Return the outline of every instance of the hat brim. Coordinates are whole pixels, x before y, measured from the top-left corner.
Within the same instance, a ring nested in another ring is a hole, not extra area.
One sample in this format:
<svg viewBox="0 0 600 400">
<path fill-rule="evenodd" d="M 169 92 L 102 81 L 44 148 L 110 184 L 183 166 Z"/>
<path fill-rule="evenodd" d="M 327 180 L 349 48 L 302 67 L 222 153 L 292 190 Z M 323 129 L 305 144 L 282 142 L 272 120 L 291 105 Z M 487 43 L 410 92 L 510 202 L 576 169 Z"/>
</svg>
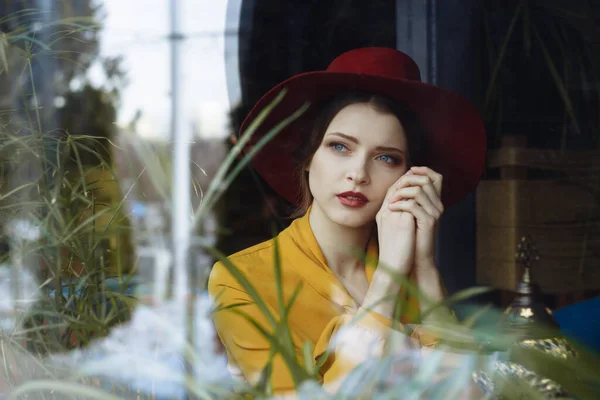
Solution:
<svg viewBox="0 0 600 400">
<path fill-rule="evenodd" d="M 457 93 L 433 85 L 411 80 L 393 79 L 363 74 L 317 71 L 300 74 L 280 83 L 264 95 L 251 110 L 241 126 L 242 133 L 264 108 L 273 102 L 276 96 L 286 87 L 287 92 L 281 101 L 271 112 L 253 135 L 252 145 L 283 120 L 291 115 L 307 102 L 311 104 L 310 110 L 319 103 L 342 91 L 364 91 L 385 96 L 404 104 L 414 111 L 425 130 L 427 144 L 426 165 L 443 176 L 442 202 L 446 208 L 460 201 L 476 188 L 484 168 L 486 149 L 486 138 L 484 125 L 473 104 Z M 295 165 L 292 155 L 297 148 L 305 143 L 305 131 L 300 129 L 314 113 L 306 112 L 285 128 L 256 154 L 252 161 L 252 165 L 271 187 L 291 204 L 298 204 L 300 199 Z"/>
</svg>

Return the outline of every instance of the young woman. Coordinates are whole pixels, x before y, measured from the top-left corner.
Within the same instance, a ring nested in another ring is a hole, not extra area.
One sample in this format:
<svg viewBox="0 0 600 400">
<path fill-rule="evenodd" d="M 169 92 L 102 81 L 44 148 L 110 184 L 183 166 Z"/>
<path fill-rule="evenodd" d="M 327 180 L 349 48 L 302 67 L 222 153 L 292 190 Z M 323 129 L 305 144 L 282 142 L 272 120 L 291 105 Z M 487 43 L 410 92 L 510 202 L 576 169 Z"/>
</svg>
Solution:
<svg viewBox="0 0 600 400">
<path fill-rule="evenodd" d="M 483 168 L 486 147 L 483 125 L 474 107 L 466 100 L 453 92 L 421 82 L 418 67 L 405 53 L 386 48 L 362 48 L 345 53 L 336 58 L 326 70 L 297 75 L 273 88 L 255 106 L 242 126 L 242 132 L 285 87 L 287 92 L 280 103 L 261 124 L 253 144 L 284 118 L 309 101 L 310 109 L 277 135 L 254 159 L 253 166 L 279 194 L 298 207 L 295 221 L 275 238 L 230 256 L 229 260 L 249 279 L 275 316 L 279 308 L 274 276 L 275 240 L 278 245 L 285 301 L 289 300 L 298 285 L 302 287 L 291 309 L 288 320 L 298 360 L 302 360 L 302 346 L 307 341 L 312 344 L 314 360 L 331 348 L 333 352 L 319 371 L 323 384 L 335 385 L 357 364 L 369 357 L 377 355 L 392 333 L 402 336 L 405 323 L 419 324 L 419 300 L 400 292 L 397 276 L 408 276 L 425 296 L 433 300 L 443 299 L 443 286 L 434 260 L 436 226 L 444 209 L 460 200 L 475 188 Z M 215 326 L 226 349 L 231 370 L 254 383 L 267 364 L 272 350 L 267 340 L 247 319 L 226 307 L 215 314 Z M 209 282 L 209 292 L 221 306 L 244 304 L 239 309 L 270 331 L 269 323 L 251 297 L 220 262 L 212 270 Z M 271 381 L 276 394 L 295 389 L 282 357 L 276 356 L 273 361 Z M 406 343 L 407 349 L 412 342 L 432 347 L 438 340 L 417 327 Z M 394 311 L 399 297 L 403 299 L 399 323 L 394 321 Z M 341 331 L 344 339 L 334 340 Z"/>
</svg>

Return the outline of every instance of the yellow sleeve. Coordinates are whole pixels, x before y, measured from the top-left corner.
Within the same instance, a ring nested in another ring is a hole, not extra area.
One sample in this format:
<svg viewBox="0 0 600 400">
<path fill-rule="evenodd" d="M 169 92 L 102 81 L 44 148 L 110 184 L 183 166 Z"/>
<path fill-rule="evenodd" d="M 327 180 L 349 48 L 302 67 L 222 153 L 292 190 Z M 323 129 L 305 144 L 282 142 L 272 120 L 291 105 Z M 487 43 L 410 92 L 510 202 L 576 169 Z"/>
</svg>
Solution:
<svg viewBox="0 0 600 400">
<path fill-rule="evenodd" d="M 227 352 L 228 366 L 234 378 L 243 379 L 254 385 L 259 381 L 260 375 L 270 359 L 271 346 L 267 339 L 249 322 L 243 317 L 229 310 L 221 310 L 214 314 L 214 321 L 219 337 Z M 243 303 L 247 305 L 238 308 L 255 320 L 271 334 L 272 330 L 258 307 L 244 294 L 233 289 L 225 291 L 226 295 L 222 296 L 223 305 L 227 306 L 231 294 L 237 298 L 232 304 Z M 275 393 L 288 391 L 294 389 L 294 383 L 286 365 L 280 355 L 276 355 L 273 360 L 271 382 Z"/>
<path fill-rule="evenodd" d="M 336 391 L 341 383 L 348 374 L 361 363 L 371 358 L 376 358 L 383 355 L 384 347 L 388 341 L 392 341 L 390 350 L 394 352 L 417 351 L 421 346 L 434 347 L 438 341 L 434 336 L 427 335 L 418 325 L 408 337 L 404 332 L 404 326 L 397 322 L 393 322 L 377 313 L 361 308 L 355 315 L 344 314 L 332 320 L 319 339 L 315 348 L 315 360 L 330 348 L 330 356 L 321 371 L 323 376 L 323 385 L 331 392 Z"/>
<path fill-rule="evenodd" d="M 240 305 L 237 309 L 242 311 L 271 333 L 272 329 L 259 308 L 250 297 L 225 270 L 218 262 L 213 269 L 217 278 L 212 273 L 208 288 L 211 297 L 219 296 L 216 306 L 222 308 L 213 315 L 215 326 L 221 341 L 226 349 L 230 371 L 234 377 L 245 379 L 252 384 L 257 383 L 263 370 L 270 360 L 271 346 L 267 339 L 245 318 L 226 307 L 234 305 Z M 421 338 L 416 335 L 410 338 L 392 327 L 391 321 L 376 313 L 360 309 L 356 314 L 343 314 L 332 319 L 327 325 L 314 347 L 313 357 L 316 360 L 332 346 L 330 355 L 320 371 L 318 378 L 321 382 L 333 388 L 353 369 L 368 358 L 380 355 L 385 341 L 393 332 L 406 349 L 413 348 L 419 344 Z M 274 394 L 291 393 L 295 389 L 293 380 L 286 364 L 279 354 L 273 358 L 271 381 Z M 296 343 L 296 359 L 302 363 L 301 343 Z M 268 309 L 275 316 L 274 309 Z"/>
</svg>

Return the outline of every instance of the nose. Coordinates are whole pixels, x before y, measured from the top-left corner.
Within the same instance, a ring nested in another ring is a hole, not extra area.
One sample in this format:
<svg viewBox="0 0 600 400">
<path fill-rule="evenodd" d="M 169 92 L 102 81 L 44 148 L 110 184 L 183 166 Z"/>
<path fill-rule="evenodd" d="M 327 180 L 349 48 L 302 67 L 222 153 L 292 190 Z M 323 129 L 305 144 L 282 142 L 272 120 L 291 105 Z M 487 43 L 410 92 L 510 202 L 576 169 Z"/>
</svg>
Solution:
<svg viewBox="0 0 600 400">
<path fill-rule="evenodd" d="M 352 161 L 348 167 L 346 174 L 346 179 L 351 182 L 355 184 L 366 184 L 370 181 L 367 163 L 365 159 L 359 159 L 358 157 Z"/>
</svg>

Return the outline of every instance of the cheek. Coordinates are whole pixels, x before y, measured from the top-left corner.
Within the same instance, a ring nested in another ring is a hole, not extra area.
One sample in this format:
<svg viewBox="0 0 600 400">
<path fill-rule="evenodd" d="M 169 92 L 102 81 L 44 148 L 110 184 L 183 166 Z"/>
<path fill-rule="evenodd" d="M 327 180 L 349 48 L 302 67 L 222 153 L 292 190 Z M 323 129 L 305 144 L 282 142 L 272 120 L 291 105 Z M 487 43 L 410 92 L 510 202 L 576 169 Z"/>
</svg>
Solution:
<svg viewBox="0 0 600 400">
<path fill-rule="evenodd" d="M 306 170 L 310 172 L 309 176 L 320 179 L 324 175 L 323 172 L 328 170 L 326 161 L 323 156 L 317 153 L 313 157 Z"/>
<path fill-rule="evenodd" d="M 308 185 L 313 197 L 319 197 L 319 194 L 326 192 L 332 187 L 332 183 L 336 180 L 334 171 L 324 158 L 316 155 L 313 159 L 310 165 L 310 169 L 308 173 Z"/>
</svg>

